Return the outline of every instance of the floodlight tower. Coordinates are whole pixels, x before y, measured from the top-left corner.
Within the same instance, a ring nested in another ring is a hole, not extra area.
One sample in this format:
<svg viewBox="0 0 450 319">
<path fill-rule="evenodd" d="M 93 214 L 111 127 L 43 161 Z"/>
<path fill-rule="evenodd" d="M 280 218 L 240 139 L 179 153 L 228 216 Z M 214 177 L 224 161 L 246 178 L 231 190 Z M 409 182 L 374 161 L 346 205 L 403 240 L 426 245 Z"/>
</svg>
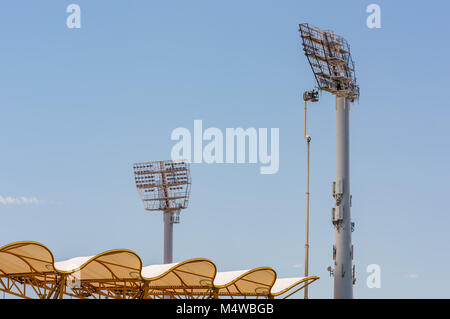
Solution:
<svg viewBox="0 0 450 319">
<path fill-rule="evenodd" d="M 181 210 L 187 208 L 189 200 L 191 181 L 189 163 L 182 161 L 159 161 L 134 164 L 134 174 L 137 189 L 144 204 L 145 209 L 149 211 L 163 211 L 164 233 L 164 264 L 173 263 L 173 225 L 180 222 L 179 216 Z"/>
<path fill-rule="evenodd" d="M 324 30 L 305 24 L 300 24 L 299 28 L 303 45 L 303 49 L 313 72 L 319 89 L 330 93 L 336 96 L 336 129 L 337 167 L 336 182 L 333 182 L 333 196 L 337 204 L 332 210 L 332 220 L 335 230 L 335 244 L 333 248 L 334 270 L 334 298 L 353 298 L 353 285 L 355 281 L 355 269 L 352 265 L 353 255 L 353 248 L 351 236 L 354 225 L 351 220 L 350 168 L 349 159 L 349 119 L 350 103 L 359 99 L 359 87 L 356 81 L 354 64 L 350 52 L 350 47 L 345 39 L 328 30 Z"/>
</svg>

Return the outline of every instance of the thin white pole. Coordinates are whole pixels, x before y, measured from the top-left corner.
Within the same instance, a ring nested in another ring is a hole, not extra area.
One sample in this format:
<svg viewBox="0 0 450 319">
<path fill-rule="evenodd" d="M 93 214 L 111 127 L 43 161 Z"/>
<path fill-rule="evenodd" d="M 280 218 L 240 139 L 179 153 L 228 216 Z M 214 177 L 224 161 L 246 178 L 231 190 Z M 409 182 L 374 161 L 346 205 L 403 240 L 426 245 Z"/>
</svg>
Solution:
<svg viewBox="0 0 450 319">
<path fill-rule="evenodd" d="M 306 195 L 306 228 L 305 251 L 305 277 L 309 277 L 309 199 L 310 195 L 309 188 L 310 164 L 310 147 L 311 137 L 306 135 L 307 111 L 307 102 L 305 99 L 304 104 L 304 138 L 307 142 L 307 172 Z M 308 299 L 308 285 L 304 289 L 304 299 Z"/>
</svg>

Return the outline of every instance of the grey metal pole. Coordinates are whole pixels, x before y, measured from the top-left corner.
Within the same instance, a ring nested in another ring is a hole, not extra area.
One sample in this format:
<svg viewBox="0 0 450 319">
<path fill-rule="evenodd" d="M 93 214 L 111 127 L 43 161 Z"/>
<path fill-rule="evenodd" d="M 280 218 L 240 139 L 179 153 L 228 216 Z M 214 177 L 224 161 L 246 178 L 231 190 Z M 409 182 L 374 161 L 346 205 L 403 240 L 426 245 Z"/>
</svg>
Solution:
<svg viewBox="0 0 450 319">
<path fill-rule="evenodd" d="M 164 221 L 164 264 L 172 263 L 173 261 L 173 224 L 171 218 L 173 214 L 173 212 L 169 211 L 164 211 L 163 215 Z"/>
<path fill-rule="evenodd" d="M 347 97 L 340 96 L 336 96 L 336 123 L 337 173 L 335 191 L 334 195 L 336 200 L 335 214 L 333 217 L 333 222 L 335 229 L 335 246 L 334 255 L 335 259 L 334 278 L 334 299 L 349 299 L 353 298 L 353 277 L 352 268 L 353 250 L 351 238 L 351 227 L 350 195 L 349 142 L 349 120 L 350 102 Z"/>
</svg>

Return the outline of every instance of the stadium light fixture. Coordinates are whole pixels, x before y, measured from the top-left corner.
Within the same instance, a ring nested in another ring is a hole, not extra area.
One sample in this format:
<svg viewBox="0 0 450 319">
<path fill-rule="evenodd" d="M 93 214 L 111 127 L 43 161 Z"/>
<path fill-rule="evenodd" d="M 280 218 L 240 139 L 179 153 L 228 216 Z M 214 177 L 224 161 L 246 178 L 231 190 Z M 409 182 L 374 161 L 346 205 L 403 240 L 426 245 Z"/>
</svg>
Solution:
<svg viewBox="0 0 450 319">
<path fill-rule="evenodd" d="M 133 164 L 136 187 L 147 211 L 162 211 L 164 224 L 164 263 L 173 263 L 173 224 L 180 223 L 180 211 L 188 207 L 190 193 L 191 179 L 189 163 L 182 161 L 158 161 Z"/>
</svg>

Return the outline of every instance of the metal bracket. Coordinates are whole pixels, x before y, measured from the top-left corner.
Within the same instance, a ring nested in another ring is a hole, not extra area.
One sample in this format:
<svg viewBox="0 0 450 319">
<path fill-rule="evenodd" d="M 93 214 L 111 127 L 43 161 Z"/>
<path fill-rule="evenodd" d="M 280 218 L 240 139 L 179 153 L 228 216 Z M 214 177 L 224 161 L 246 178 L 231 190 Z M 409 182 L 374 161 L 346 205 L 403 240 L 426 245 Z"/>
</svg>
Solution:
<svg viewBox="0 0 450 319">
<path fill-rule="evenodd" d="M 334 208 L 332 208 L 332 223 L 335 225 L 343 221 L 344 213 L 344 209 L 342 206 L 338 206 Z"/>
<path fill-rule="evenodd" d="M 356 282 L 356 276 L 355 265 L 353 265 L 352 272 L 352 284 L 354 285 Z"/>
<path fill-rule="evenodd" d="M 327 270 L 329 271 L 330 275 L 330 277 L 334 276 L 334 270 L 330 267 L 332 266 L 328 266 Z"/>
<path fill-rule="evenodd" d="M 336 206 L 338 206 L 340 205 L 343 198 L 343 183 L 341 179 L 340 181 L 336 182 L 335 181 L 333 182 L 332 195 L 336 201 Z"/>
<path fill-rule="evenodd" d="M 171 212 L 170 219 L 170 223 L 173 224 L 179 224 L 180 222 L 180 211 L 178 211 L 180 210 L 176 211 L 172 213 Z"/>
</svg>

